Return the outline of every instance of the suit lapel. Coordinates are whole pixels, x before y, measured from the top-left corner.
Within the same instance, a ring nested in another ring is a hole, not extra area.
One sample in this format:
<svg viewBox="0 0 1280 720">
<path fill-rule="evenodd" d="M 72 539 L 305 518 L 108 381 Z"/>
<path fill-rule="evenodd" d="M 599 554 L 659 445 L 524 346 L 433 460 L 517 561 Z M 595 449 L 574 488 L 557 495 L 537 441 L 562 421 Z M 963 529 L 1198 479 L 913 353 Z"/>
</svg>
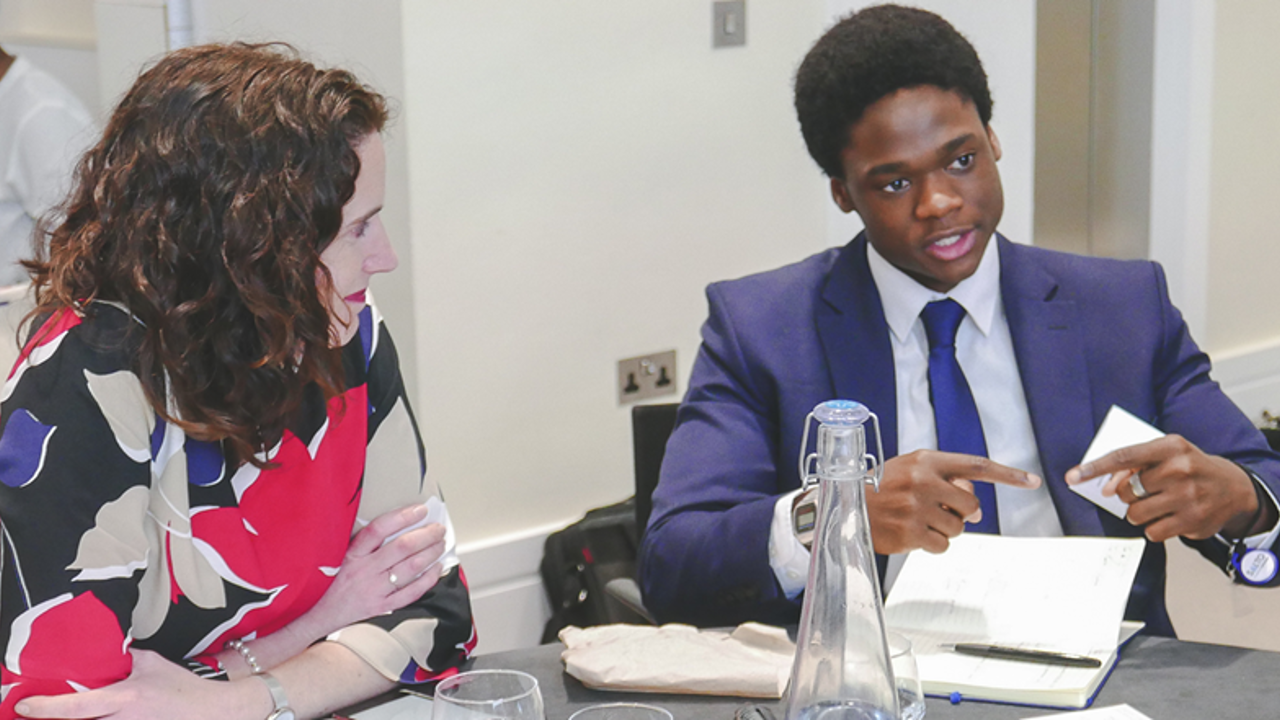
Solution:
<svg viewBox="0 0 1280 720">
<path fill-rule="evenodd" d="M 1001 237 L 998 241 L 1001 261 L 1001 286 L 1004 306 L 1045 478 L 1065 533 L 1069 535 L 1104 535 L 1101 510 L 1068 488 L 1063 479 L 1065 472 L 1080 461 L 1096 429 L 1092 411 L 1091 387 L 1076 302 L 1064 298 L 1058 280 L 1037 262 L 1033 254 Z"/>
<path fill-rule="evenodd" d="M 857 401 L 867 406 L 879 419 L 886 458 L 897 455 L 896 396 L 892 349 L 880 299 L 867 262 L 865 232 L 841 250 L 831 268 L 822 291 L 822 300 L 815 312 L 815 321 L 834 389 L 839 398 Z"/>
</svg>

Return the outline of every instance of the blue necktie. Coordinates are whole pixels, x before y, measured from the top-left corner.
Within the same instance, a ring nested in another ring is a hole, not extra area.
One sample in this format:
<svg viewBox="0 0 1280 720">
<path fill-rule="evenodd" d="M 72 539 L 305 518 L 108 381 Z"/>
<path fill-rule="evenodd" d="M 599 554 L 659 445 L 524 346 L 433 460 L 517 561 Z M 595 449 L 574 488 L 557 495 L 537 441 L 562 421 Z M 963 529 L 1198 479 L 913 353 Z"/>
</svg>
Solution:
<svg viewBox="0 0 1280 720">
<path fill-rule="evenodd" d="M 966 313 L 965 309 L 950 298 L 929 303 L 921 313 L 930 347 L 928 372 L 931 402 L 934 409 L 938 450 L 987 457 L 987 449 L 979 415 L 971 391 L 956 357 L 955 339 L 959 325 Z M 983 516 L 981 522 L 967 526 L 968 531 L 1000 533 L 994 485 L 986 482 L 973 481 L 974 491 L 980 503 Z"/>
</svg>

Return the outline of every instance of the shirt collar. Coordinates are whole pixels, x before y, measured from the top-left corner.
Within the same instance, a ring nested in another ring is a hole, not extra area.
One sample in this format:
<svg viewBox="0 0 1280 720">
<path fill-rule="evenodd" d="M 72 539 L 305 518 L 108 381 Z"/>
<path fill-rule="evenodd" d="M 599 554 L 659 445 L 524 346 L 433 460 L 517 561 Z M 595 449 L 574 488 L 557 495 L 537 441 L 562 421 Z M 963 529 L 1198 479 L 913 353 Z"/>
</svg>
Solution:
<svg viewBox="0 0 1280 720">
<path fill-rule="evenodd" d="M 962 306 L 984 336 L 988 335 L 1001 305 L 1000 278 L 1000 262 L 996 238 L 994 234 L 989 241 L 976 271 L 945 294 L 927 288 L 888 261 L 868 241 L 867 254 L 871 273 L 879 294 L 886 321 L 899 342 L 905 342 L 925 305 L 930 302 L 947 297 L 954 299 Z"/>
</svg>

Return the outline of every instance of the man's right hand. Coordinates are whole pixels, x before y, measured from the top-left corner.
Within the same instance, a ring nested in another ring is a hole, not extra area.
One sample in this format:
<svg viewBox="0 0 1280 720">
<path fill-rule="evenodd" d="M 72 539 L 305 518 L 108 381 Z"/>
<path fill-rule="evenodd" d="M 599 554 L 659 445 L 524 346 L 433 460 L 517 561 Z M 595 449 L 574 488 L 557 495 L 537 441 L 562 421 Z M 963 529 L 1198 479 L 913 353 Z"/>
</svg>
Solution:
<svg viewBox="0 0 1280 720">
<path fill-rule="evenodd" d="M 990 482 L 1028 489 L 1038 488 L 1042 482 L 1038 476 L 1002 465 L 983 457 L 929 450 L 920 450 L 886 461 L 879 491 L 868 490 L 867 501 L 873 544 L 877 553 L 890 554 L 921 548 L 934 553 L 941 553 L 949 547 L 949 540 L 963 533 L 965 521 L 975 522 L 981 519 L 980 505 L 972 489 L 972 482 Z"/>
</svg>

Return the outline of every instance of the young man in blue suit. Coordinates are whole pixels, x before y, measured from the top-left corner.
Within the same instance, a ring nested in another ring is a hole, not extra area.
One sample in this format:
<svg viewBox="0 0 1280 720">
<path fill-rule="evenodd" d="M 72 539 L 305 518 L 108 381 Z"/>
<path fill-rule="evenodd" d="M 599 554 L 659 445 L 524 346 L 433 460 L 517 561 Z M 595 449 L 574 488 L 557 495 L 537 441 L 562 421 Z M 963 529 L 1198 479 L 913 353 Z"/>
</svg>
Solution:
<svg viewBox="0 0 1280 720">
<path fill-rule="evenodd" d="M 1178 536 L 1223 569 L 1248 548 L 1270 548 L 1276 541 L 1280 459 L 1209 376 L 1210 365 L 1168 297 L 1163 271 L 1154 263 L 1081 257 L 1015 244 L 995 233 L 1003 210 L 999 139 L 989 123 L 992 105 L 984 71 L 974 49 L 944 19 L 920 10 L 883 5 L 848 16 L 816 43 L 796 74 L 795 103 L 808 150 L 829 177 L 832 196 L 842 211 L 858 213 L 867 229 L 848 244 L 780 269 L 708 287 L 710 318 L 666 455 L 640 557 L 645 604 L 661 620 L 721 626 L 749 620 L 795 622 L 806 578 L 807 552 L 792 532 L 791 513 L 800 482 L 797 469 L 803 423 L 816 404 L 835 397 L 861 401 L 880 417 L 887 460 L 880 492 L 867 494 L 872 536 L 884 572 L 912 549 L 942 552 L 966 527 L 1017 535 L 1147 536 L 1148 542 L 1126 615 L 1147 622 L 1147 632 L 1173 635 L 1164 604 L 1165 540 Z M 931 335 L 938 335 L 927 318 L 934 306 L 955 308 L 954 350 L 979 446 L 962 452 L 942 437 L 963 423 L 933 406 Z M 1077 466 L 1110 406 L 1118 405 L 1168 433 L 1162 438 Z M 1114 472 L 1110 486 L 1129 506 L 1126 518 L 1115 517 L 1072 491 L 1067 484 Z"/>
</svg>

